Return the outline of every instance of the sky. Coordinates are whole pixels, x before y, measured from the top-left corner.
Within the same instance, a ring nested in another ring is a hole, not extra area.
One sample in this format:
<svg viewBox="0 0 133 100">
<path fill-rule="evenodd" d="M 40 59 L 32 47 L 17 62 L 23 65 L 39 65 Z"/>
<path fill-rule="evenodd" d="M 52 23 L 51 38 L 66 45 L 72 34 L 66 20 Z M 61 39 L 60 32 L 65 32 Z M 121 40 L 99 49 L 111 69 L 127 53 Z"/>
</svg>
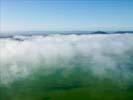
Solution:
<svg viewBox="0 0 133 100">
<path fill-rule="evenodd" d="M 0 0 L 0 31 L 4 32 L 5 31 L 60 31 L 85 30 L 85 31 L 102 30 L 107 30 L 111 31 L 118 30 L 132 30 L 133 28 L 133 0 Z"/>
</svg>

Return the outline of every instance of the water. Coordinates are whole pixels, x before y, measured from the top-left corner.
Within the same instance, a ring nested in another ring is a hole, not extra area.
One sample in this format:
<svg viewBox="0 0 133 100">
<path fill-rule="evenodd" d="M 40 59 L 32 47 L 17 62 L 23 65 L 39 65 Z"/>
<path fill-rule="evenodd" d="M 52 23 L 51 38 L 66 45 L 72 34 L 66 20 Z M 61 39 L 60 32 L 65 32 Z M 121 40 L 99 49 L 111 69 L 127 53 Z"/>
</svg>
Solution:
<svg viewBox="0 0 133 100">
<path fill-rule="evenodd" d="M 3 100 L 75 100 L 117 100 L 129 100 L 133 99 L 133 42 L 133 34 L 99 34 L 93 35 L 89 34 L 79 35 L 74 34 L 64 35 L 58 34 L 52 35 L 54 34 L 45 36 L 41 35 L 36 36 L 36 35 L 27 36 L 21 35 L 5 38 L 0 38 L 0 99 Z"/>
</svg>

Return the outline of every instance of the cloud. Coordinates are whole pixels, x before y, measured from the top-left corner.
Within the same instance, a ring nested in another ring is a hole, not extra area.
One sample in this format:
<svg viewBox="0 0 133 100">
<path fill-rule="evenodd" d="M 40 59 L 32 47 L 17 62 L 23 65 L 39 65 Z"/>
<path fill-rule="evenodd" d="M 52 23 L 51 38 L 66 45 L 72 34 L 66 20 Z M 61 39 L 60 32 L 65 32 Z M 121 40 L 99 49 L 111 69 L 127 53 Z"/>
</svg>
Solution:
<svg viewBox="0 0 133 100">
<path fill-rule="evenodd" d="M 122 34 L 100 35 L 101 34 L 93 35 L 61 35 L 55 34 L 57 35 L 41 36 L 14 36 L 14 38 L 2 39 L 0 39 L 0 79 L 1 83 L 9 83 L 14 81 L 19 78 L 24 78 L 36 71 L 40 70 L 39 69 L 43 70 L 43 74 L 49 74 L 53 72 L 54 70 L 62 68 L 65 69 L 65 68 L 70 69 L 75 67 L 76 69 L 76 64 L 82 65 L 82 69 L 88 70 L 88 72 L 91 71 L 95 76 L 100 77 L 109 76 L 109 71 L 113 71 L 115 76 L 116 75 L 122 74 L 123 77 L 128 76 L 125 78 L 131 78 L 133 74 L 132 75 L 133 63 L 132 61 L 133 57 L 133 35 L 131 34 Z M 21 39 L 24 41 L 19 41 Z"/>
</svg>

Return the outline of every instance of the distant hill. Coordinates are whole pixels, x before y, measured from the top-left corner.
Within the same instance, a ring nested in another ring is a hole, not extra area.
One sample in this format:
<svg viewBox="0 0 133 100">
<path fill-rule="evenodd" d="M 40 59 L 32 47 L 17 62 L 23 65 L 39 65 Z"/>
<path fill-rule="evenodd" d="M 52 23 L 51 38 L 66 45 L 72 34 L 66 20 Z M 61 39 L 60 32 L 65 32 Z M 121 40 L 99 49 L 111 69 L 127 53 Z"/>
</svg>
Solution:
<svg viewBox="0 0 133 100">
<path fill-rule="evenodd" d="M 90 33 L 92 34 L 109 34 L 109 33 L 102 31 L 97 31 L 95 32 Z"/>
<path fill-rule="evenodd" d="M 114 33 L 119 33 L 123 34 L 128 33 L 133 33 L 133 31 L 117 31 Z"/>
<path fill-rule="evenodd" d="M 54 34 L 69 35 L 75 34 L 76 35 L 82 35 L 93 34 L 91 35 L 96 34 L 127 34 L 125 33 L 133 34 L 133 31 L 106 31 L 108 32 L 104 31 L 22 31 L 18 32 L 14 32 L 4 33 L 0 33 L 0 39 L 3 38 L 12 38 L 17 39 L 19 38 L 15 38 L 13 37 L 17 35 L 18 36 L 19 35 L 28 37 L 27 36 L 29 37 L 35 35 L 33 36 L 39 35 L 46 36 Z"/>
</svg>

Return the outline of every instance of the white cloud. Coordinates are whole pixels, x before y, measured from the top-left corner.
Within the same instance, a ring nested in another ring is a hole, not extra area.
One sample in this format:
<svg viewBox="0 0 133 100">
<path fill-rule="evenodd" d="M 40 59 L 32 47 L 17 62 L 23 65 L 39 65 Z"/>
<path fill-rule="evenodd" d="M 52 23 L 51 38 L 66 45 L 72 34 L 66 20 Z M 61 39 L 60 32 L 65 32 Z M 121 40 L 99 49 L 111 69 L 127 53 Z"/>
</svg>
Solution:
<svg viewBox="0 0 133 100">
<path fill-rule="evenodd" d="M 117 73 L 118 73 L 122 70 L 118 70 L 120 66 L 123 66 L 122 68 L 126 71 L 122 72 L 122 74 L 132 74 L 127 71 L 128 65 L 127 67 L 123 65 L 126 65 L 129 60 L 133 59 L 133 58 L 130 57 L 133 56 L 133 35 L 129 34 L 127 34 L 121 35 L 123 34 L 102 35 L 98 34 L 100 35 L 51 35 L 43 37 L 44 36 L 35 36 L 27 37 L 17 36 L 13 38 L 25 39 L 23 40 L 25 41 L 19 41 L 12 39 L 0 39 L 0 78 L 2 83 L 8 83 L 13 81 L 17 78 L 21 78 L 25 77 L 30 74 L 34 71 L 36 71 L 40 68 L 44 70 L 44 74 L 46 74 L 45 70 L 49 70 L 51 73 L 53 69 L 62 68 L 69 68 L 74 67 L 74 65 L 73 61 L 83 64 L 85 69 L 87 70 L 91 70 L 92 71 L 94 75 L 102 76 L 106 74 L 107 76 L 108 74 L 107 70 L 111 70 Z M 133 67 L 133 62 L 132 64 L 130 67 Z"/>
</svg>

